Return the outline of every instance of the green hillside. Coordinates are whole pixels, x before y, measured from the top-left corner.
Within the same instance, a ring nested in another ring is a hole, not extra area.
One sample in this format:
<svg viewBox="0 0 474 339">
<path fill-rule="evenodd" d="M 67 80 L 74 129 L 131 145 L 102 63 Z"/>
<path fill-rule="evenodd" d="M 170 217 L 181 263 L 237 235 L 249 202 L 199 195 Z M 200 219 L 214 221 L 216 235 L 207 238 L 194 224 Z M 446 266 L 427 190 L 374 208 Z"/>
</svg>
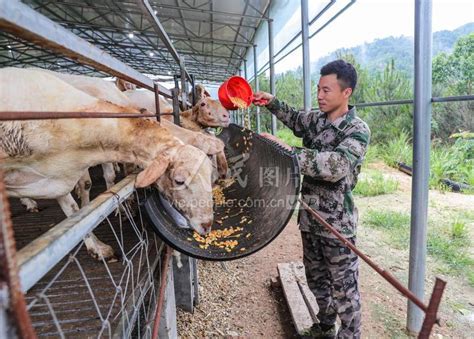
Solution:
<svg viewBox="0 0 474 339">
<path fill-rule="evenodd" d="M 321 58 L 316 62 L 312 64 L 312 70 L 317 73 L 320 68 L 326 63 L 335 59 L 341 55 L 352 54 L 360 64 L 371 72 L 382 71 L 390 59 L 394 59 L 398 70 L 411 74 L 413 73 L 414 54 L 413 41 L 412 37 L 399 36 L 401 37 L 389 37 L 381 39 L 351 48 L 341 48 L 326 56 Z M 452 31 L 443 30 L 433 33 L 433 55 L 435 56 L 441 52 L 451 53 L 458 38 L 474 31 L 474 22 L 464 25 Z"/>
</svg>

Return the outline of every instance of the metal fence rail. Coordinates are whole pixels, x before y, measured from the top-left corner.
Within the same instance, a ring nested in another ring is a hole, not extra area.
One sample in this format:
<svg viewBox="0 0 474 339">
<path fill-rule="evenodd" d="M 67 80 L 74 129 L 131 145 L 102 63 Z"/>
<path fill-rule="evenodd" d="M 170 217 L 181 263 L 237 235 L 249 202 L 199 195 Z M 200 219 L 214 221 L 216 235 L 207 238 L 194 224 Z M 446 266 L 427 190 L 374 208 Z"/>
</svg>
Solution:
<svg viewBox="0 0 474 339">
<path fill-rule="evenodd" d="M 161 276 L 160 264 L 164 245 L 152 232 L 148 232 L 139 206 L 144 196 L 133 189 L 133 176 L 129 176 L 116 185 L 108 192 L 103 193 L 87 206 L 40 236 L 19 251 L 19 263 L 22 289 L 28 291 L 26 295 L 27 308 L 34 328 L 39 337 L 45 336 L 62 337 L 150 337 L 153 323 Z M 122 258 L 117 262 L 97 261 L 88 254 L 82 237 L 97 226 L 94 233 L 105 243 L 113 247 L 115 252 Z M 41 224 L 34 227 L 17 227 L 15 230 L 22 243 L 28 241 L 23 237 L 35 238 L 39 232 L 43 232 L 49 227 L 47 219 L 43 219 Z M 55 209 L 60 213 L 59 207 L 54 206 L 52 201 L 47 210 Z M 132 204 L 124 199 L 134 197 Z"/>
</svg>

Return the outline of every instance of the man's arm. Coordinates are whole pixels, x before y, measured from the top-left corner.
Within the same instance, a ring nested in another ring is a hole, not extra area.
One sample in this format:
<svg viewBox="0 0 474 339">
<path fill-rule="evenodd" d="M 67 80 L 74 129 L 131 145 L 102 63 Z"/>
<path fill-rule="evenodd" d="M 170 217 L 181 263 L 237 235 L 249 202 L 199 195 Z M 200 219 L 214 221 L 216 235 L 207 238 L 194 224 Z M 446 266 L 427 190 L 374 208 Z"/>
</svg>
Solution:
<svg viewBox="0 0 474 339">
<path fill-rule="evenodd" d="M 301 148 L 296 149 L 297 157 L 301 173 L 310 177 L 321 180 L 332 182 L 337 182 L 351 172 L 355 166 L 362 161 L 366 153 L 370 137 L 370 132 L 368 128 L 361 131 L 357 131 L 347 136 L 337 147 L 333 152 L 320 152 L 316 150 Z"/>
<path fill-rule="evenodd" d="M 265 105 L 266 108 L 288 127 L 292 130 L 297 137 L 303 137 L 303 132 L 309 123 L 311 118 L 311 114 L 307 114 L 301 113 L 296 110 L 285 103 L 279 100 L 275 97 L 269 93 L 263 92 L 258 92 L 254 94 L 254 104 L 261 106 Z"/>
</svg>

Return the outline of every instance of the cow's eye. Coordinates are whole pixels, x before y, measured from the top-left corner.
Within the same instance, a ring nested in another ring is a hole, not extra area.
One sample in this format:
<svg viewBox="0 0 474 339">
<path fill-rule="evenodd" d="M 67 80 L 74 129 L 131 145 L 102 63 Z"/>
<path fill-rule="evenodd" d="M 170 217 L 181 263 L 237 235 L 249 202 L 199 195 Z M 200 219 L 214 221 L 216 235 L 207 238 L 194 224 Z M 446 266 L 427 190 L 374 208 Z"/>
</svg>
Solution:
<svg viewBox="0 0 474 339">
<path fill-rule="evenodd" d="M 174 180 L 176 185 L 180 186 L 184 184 L 185 182 L 184 180 L 180 179 L 176 179 Z"/>
<path fill-rule="evenodd" d="M 204 102 L 199 105 L 202 107 L 203 107 L 207 104 Z"/>
</svg>

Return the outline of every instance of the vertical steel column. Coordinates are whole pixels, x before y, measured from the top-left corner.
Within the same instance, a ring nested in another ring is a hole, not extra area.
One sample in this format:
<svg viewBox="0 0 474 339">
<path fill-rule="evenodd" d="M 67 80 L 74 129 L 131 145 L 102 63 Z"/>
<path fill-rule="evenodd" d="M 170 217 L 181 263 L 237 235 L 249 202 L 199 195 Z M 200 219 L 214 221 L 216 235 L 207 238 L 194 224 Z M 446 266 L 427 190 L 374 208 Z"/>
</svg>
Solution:
<svg viewBox="0 0 474 339">
<path fill-rule="evenodd" d="M 238 108 L 237 112 L 238 120 L 237 118 L 238 122 L 238 125 L 243 126 L 243 113 L 241 108 Z M 242 76 L 242 70 L 243 69 L 239 68 L 239 76 Z"/>
<path fill-rule="evenodd" d="M 257 45 L 253 45 L 253 49 L 254 69 L 254 79 L 255 83 L 254 87 L 256 92 L 259 91 L 258 71 L 257 62 Z M 260 133 L 261 131 L 260 111 L 260 107 L 255 105 L 256 109 L 256 125 L 257 133 Z"/>
<path fill-rule="evenodd" d="M 155 111 L 156 117 L 158 122 L 161 122 L 161 115 L 160 117 L 161 112 L 160 107 L 159 92 L 159 88 L 158 83 L 155 82 L 154 84 L 155 94 Z"/>
<path fill-rule="evenodd" d="M 243 122 L 243 126 L 247 126 L 246 125 L 250 128 L 251 127 L 250 120 L 250 113 L 249 115 L 250 108 L 245 108 L 247 109 L 243 110 L 244 121 Z M 245 60 L 244 58 L 244 76 L 246 80 L 248 79 L 247 62 L 246 58 Z M 245 112 L 247 113 L 244 113 Z"/>
<path fill-rule="evenodd" d="M 187 104 L 187 88 L 186 75 L 186 71 L 185 67 L 184 60 L 183 58 L 180 58 L 180 63 L 179 63 L 181 74 L 180 73 L 181 79 L 181 99 L 182 103 L 183 111 L 188 109 Z"/>
<path fill-rule="evenodd" d="M 304 111 L 308 113 L 311 109 L 311 86 L 310 63 L 309 36 L 309 30 L 308 7 L 308 0 L 301 0 L 301 19 L 302 33 L 302 37 L 303 77 L 304 101 Z"/>
<path fill-rule="evenodd" d="M 269 54 L 270 76 L 270 90 L 271 94 L 275 95 L 276 94 L 275 83 L 275 76 L 274 53 L 273 30 L 273 20 L 271 19 L 267 21 L 268 23 L 269 50 Z M 276 117 L 272 113 L 271 118 L 271 135 L 275 135 L 277 131 L 277 122 Z"/>
<path fill-rule="evenodd" d="M 192 103 L 191 101 L 192 106 L 196 105 L 196 95 L 195 82 L 195 78 L 194 74 L 192 74 L 190 75 L 191 79 L 191 87 L 192 99 Z"/>
<path fill-rule="evenodd" d="M 415 0 L 415 77 L 414 92 L 413 167 L 411 213 L 410 250 L 409 275 L 409 288 L 419 299 L 424 300 L 424 288 L 427 236 L 427 220 L 430 166 L 431 100 L 432 92 L 432 0 Z M 416 333 L 420 331 L 423 311 L 411 302 L 408 302 L 407 327 L 409 332 Z"/>
<path fill-rule="evenodd" d="M 179 105 L 179 101 L 178 96 L 179 98 L 179 90 L 178 88 L 174 88 L 171 90 L 173 97 L 173 121 L 175 125 L 181 126 L 180 124 Z"/>
</svg>

